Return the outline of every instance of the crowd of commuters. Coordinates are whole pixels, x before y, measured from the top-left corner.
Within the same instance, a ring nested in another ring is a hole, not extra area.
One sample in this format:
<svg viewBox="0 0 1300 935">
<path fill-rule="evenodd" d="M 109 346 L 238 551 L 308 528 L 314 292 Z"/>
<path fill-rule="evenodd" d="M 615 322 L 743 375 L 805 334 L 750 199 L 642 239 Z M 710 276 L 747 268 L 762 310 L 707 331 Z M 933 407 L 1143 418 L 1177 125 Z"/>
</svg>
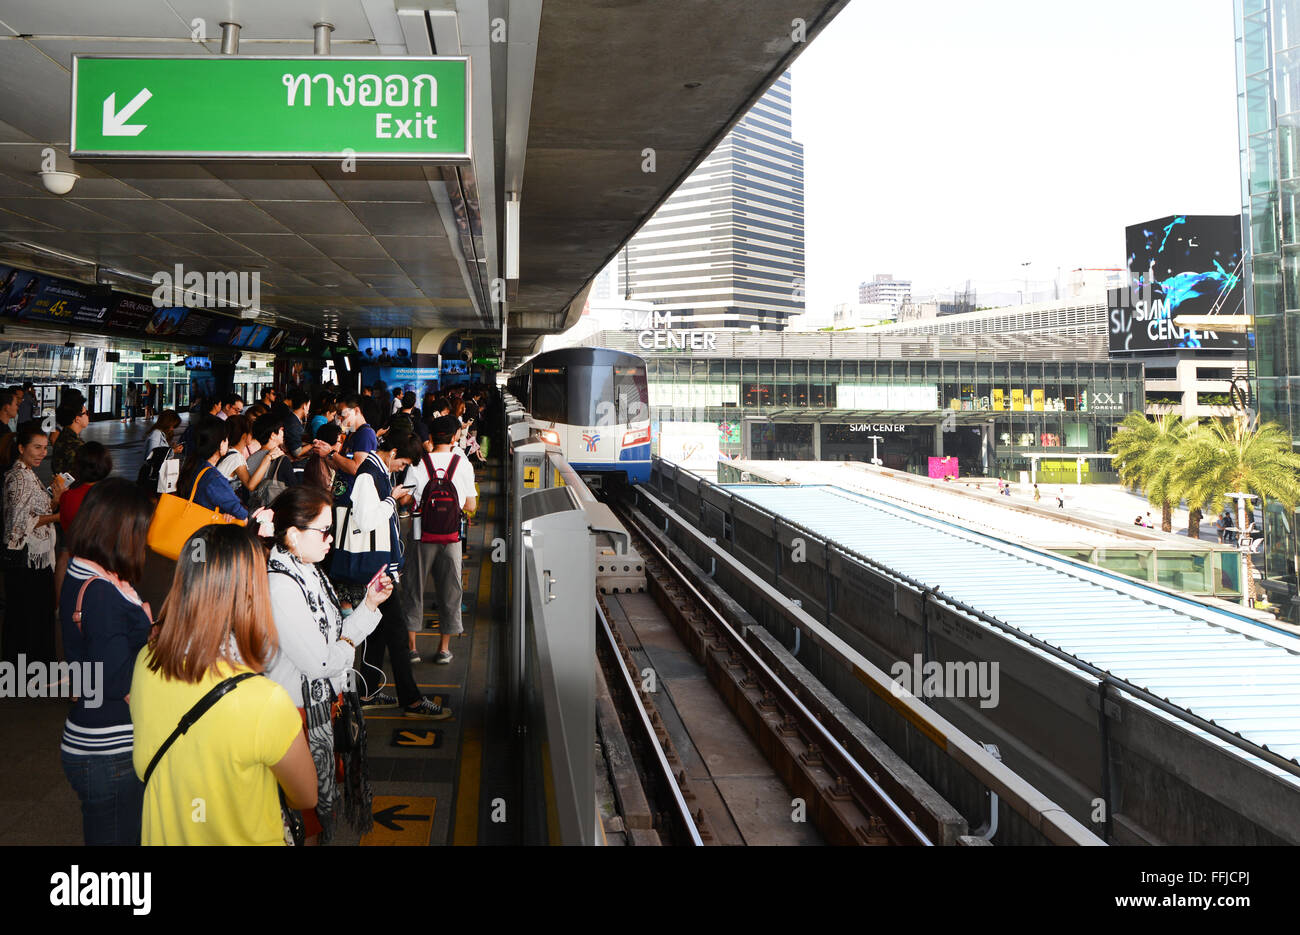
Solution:
<svg viewBox="0 0 1300 935">
<path fill-rule="evenodd" d="M 57 658 L 103 666 L 102 704 L 75 701 L 64 725 L 61 749 L 65 774 L 82 803 L 84 837 L 87 844 L 328 843 L 344 821 L 363 830 L 371 816 L 364 752 L 364 710 L 400 706 L 405 717 L 442 720 L 453 714 L 440 700 L 421 694 L 412 670 L 429 590 L 440 619 L 440 643 L 433 663 L 450 663 L 452 637 L 462 632 L 462 542 L 478 499 L 473 465 L 482 461 L 477 426 L 497 395 L 477 385 L 425 397 L 419 408 L 415 394 L 378 385 L 358 393 L 269 391 L 251 406 L 234 394 L 201 403 L 185 428 L 175 410 L 153 411 L 154 387 L 133 387 L 127 403 L 151 419 L 137 481 L 112 476 L 113 461 L 105 445 L 81 439 L 88 419 L 84 396 L 66 390 L 53 414 L 8 425 L 22 407 L 23 389 L 0 390 L 0 459 L 6 457 L 2 523 L 5 539 L 4 657 Z M 159 515 L 159 497 L 170 494 L 221 516 L 187 535 L 158 614 L 140 594 Z M 35 473 L 47 457 L 56 471 L 48 486 Z M 386 649 L 392 674 L 391 690 L 382 664 Z M 177 730 L 183 716 L 194 726 L 187 734 Z"/>
</svg>

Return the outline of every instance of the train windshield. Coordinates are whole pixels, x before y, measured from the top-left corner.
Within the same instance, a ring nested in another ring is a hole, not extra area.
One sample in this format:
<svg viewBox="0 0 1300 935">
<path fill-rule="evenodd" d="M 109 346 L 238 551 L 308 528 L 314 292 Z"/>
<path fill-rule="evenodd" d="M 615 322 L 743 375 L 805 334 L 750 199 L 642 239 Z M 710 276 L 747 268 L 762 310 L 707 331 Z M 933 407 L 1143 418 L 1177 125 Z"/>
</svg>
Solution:
<svg viewBox="0 0 1300 935">
<path fill-rule="evenodd" d="M 532 414 L 534 418 L 556 423 L 584 426 L 625 424 L 649 419 L 648 395 L 645 374 L 640 368 L 580 364 L 563 367 L 536 368 L 532 375 Z"/>
</svg>

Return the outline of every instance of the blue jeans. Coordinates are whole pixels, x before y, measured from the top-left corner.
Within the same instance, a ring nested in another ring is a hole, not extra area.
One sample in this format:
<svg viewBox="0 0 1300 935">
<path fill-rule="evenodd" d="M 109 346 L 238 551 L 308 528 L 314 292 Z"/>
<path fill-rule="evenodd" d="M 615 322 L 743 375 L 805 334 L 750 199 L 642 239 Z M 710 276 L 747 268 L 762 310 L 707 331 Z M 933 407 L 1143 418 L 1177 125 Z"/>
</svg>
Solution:
<svg viewBox="0 0 1300 935">
<path fill-rule="evenodd" d="M 61 751 L 64 772 L 82 802 L 84 838 L 86 845 L 139 845 L 140 841 L 144 787 L 135 774 L 132 752 L 107 755 L 80 755 Z"/>
</svg>

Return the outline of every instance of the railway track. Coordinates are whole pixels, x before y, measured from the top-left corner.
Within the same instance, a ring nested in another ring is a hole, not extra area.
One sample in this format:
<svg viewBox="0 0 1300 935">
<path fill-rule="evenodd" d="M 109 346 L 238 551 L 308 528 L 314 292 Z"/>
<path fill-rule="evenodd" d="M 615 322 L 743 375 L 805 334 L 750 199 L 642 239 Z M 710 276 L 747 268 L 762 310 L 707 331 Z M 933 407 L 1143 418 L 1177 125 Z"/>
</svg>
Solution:
<svg viewBox="0 0 1300 935">
<path fill-rule="evenodd" d="M 679 567 L 664 542 L 633 506 L 610 503 L 644 562 L 648 593 L 598 595 L 598 654 L 602 669 L 601 730 L 626 831 L 634 843 L 703 845 L 732 844 L 930 845 L 932 840 L 917 822 L 915 810 L 899 803 L 873 778 L 880 766 L 849 750 Z M 620 728 L 608 722 L 616 710 Z"/>
</svg>

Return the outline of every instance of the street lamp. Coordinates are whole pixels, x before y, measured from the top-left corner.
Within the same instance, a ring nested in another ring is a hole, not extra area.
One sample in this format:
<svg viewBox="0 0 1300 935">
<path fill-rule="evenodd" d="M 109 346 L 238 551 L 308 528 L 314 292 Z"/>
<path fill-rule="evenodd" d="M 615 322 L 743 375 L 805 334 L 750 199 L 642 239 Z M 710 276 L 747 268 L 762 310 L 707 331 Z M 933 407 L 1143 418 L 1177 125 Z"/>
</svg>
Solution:
<svg viewBox="0 0 1300 935">
<path fill-rule="evenodd" d="M 878 443 L 884 440 L 882 436 L 874 435 L 867 438 L 873 442 L 873 454 L 870 462 L 878 466 L 883 466 L 883 461 L 877 456 L 878 452 Z"/>
</svg>

